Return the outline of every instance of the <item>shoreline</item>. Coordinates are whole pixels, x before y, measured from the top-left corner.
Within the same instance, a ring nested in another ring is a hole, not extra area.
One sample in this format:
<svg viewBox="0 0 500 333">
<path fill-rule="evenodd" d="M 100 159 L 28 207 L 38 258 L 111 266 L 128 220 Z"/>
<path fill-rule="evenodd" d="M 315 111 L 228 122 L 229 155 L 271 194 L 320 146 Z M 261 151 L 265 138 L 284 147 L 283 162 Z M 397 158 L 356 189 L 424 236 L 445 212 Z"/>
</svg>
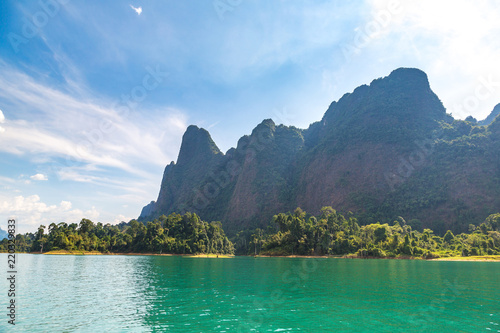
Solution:
<svg viewBox="0 0 500 333">
<path fill-rule="evenodd" d="M 469 261 L 482 262 L 500 262 L 500 255 L 485 255 L 487 256 L 483 256 L 457 257 L 459 256 L 451 257 L 447 257 L 431 259 L 429 260 L 433 261 L 456 261 L 465 262 Z"/>
<path fill-rule="evenodd" d="M 96 251 L 51 251 L 43 253 L 37 252 L 31 252 L 25 254 L 61 255 L 114 255 L 137 256 L 176 256 L 188 258 L 226 258 L 243 257 L 266 258 L 298 258 L 321 259 L 363 259 L 368 260 L 372 259 L 401 260 L 413 260 L 436 261 L 484 262 L 500 262 L 500 255 L 488 255 L 464 257 L 459 256 L 435 258 L 431 259 L 426 259 L 419 257 L 404 256 L 400 257 L 361 257 L 353 255 L 326 255 L 322 256 L 308 255 L 241 255 L 215 254 L 184 254 L 152 253 L 104 253 Z"/>
<path fill-rule="evenodd" d="M 25 254 L 48 255 L 96 255 L 111 256 L 115 255 L 134 256 L 177 256 L 191 258 L 227 258 L 234 257 L 234 255 L 222 254 L 180 254 L 158 253 L 118 253 L 110 252 L 86 251 L 77 251 L 59 250 L 57 251 L 51 251 L 42 253 L 40 252 L 31 252 Z"/>
<path fill-rule="evenodd" d="M 281 258 L 302 258 L 325 259 L 382 259 L 405 260 L 425 260 L 425 259 L 418 257 L 375 257 L 369 256 L 365 257 L 361 257 L 354 255 L 325 255 L 321 256 L 317 255 L 255 255 L 248 255 L 248 256 L 268 258 L 274 257 Z"/>
<path fill-rule="evenodd" d="M 287 256 L 283 255 L 275 255 L 277 256 L 269 255 L 250 255 L 256 257 L 268 257 L 291 258 L 305 258 L 328 259 L 361 259 L 370 260 L 375 259 L 398 260 L 412 260 L 435 261 L 456 261 L 483 262 L 500 262 L 500 255 L 496 255 L 460 257 L 443 257 L 437 258 L 427 259 L 420 257 L 403 256 L 399 257 L 361 257 L 353 255 L 346 255 L 324 256 L 312 256 L 290 255 Z"/>
</svg>

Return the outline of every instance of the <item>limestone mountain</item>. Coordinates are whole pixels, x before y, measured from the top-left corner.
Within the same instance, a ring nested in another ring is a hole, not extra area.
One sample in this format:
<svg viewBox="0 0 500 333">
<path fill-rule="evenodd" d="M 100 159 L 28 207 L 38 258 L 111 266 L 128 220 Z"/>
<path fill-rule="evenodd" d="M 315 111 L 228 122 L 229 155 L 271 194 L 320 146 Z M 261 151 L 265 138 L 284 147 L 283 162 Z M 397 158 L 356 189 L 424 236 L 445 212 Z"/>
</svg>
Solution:
<svg viewBox="0 0 500 333">
<path fill-rule="evenodd" d="M 416 228 L 431 227 L 439 232 L 449 228 L 457 232 L 466 229 L 469 224 L 481 222 L 490 214 L 500 211 L 500 119 L 493 120 L 485 126 L 481 123 L 452 119 L 430 87 L 426 74 L 418 69 L 400 68 L 389 75 L 357 88 L 331 104 L 321 121 L 312 124 L 305 130 L 289 126 L 277 125 L 270 119 L 262 121 L 250 134 L 240 138 L 236 147 L 223 154 L 217 147 L 206 130 L 191 125 L 184 134 L 177 163 L 172 162 L 165 169 L 158 199 L 145 206 L 139 219 L 145 220 L 174 212 L 193 211 L 206 220 L 220 220 L 230 235 L 240 230 L 267 225 L 274 214 L 299 207 L 316 215 L 323 206 L 331 206 L 343 212 L 351 211 L 358 215 L 361 223 L 386 222 L 401 216 Z"/>
</svg>

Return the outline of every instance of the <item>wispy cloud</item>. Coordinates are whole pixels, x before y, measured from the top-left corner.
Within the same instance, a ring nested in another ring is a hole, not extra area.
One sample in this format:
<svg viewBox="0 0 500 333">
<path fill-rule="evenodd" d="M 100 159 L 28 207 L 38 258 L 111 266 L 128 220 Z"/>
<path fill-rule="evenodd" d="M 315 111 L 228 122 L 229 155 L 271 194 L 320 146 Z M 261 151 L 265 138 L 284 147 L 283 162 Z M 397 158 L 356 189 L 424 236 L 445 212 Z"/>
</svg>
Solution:
<svg viewBox="0 0 500 333">
<path fill-rule="evenodd" d="M 15 183 L 15 179 L 9 177 L 1 176 L 0 177 L 0 184 L 11 184 Z"/>
<path fill-rule="evenodd" d="M 143 198 L 157 190 L 158 186 L 158 175 L 147 175 L 141 178 L 130 178 L 124 182 L 122 178 L 114 177 L 107 175 L 100 175 L 98 170 L 90 171 L 85 167 L 74 167 L 70 168 L 66 168 L 59 171 L 58 176 L 60 180 L 91 184 L 97 186 L 116 190 L 123 195 L 129 195 L 137 199 Z"/>
<path fill-rule="evenodd" d="M 129 6 L 139 15 L 141 15 L 142 11 L 142 7 L 138 6 L 140 7 L 135 7 L 132 5 Z"/>
<path fill-rule="evenodd" d="M 99 101 L 88 96 L 73 96 L 69 93 L 48 86 L 43 82 L 38 82 L 28 75 L 0 66 L 0 98 L 9 102 L 12 119 L 4 125 L 5 130 L 1 135 L 3 143 L 0 147 L 0 151 L 21 155 L 29 154 L 35 156 L 42 154 L 46 157 L 58 157 L 77 162 L 99 166 L 115 168 L 140 176 L 145 176 L 141 165 L 148 164 L 162 167 L 176 156 L 181 136 L 187 125 L 187 118 L 184 113 L 176 109 L 150 110 L 148 118 L 142 118 L 139 114 L 132 111 L 124 114 L 113 107 L 114 102 L 107 100 Z M 4 118 L 3 112 L 0 119 Z"/>
<path fill-rule="evenodd" d="M 0 112 L 0 124 L 3 124 L 5 121 L 5 117 L 1 109 Z M 0 133 L 4 132 L 5 130 L 4 128 L 0 126 Z"/>
</svg>

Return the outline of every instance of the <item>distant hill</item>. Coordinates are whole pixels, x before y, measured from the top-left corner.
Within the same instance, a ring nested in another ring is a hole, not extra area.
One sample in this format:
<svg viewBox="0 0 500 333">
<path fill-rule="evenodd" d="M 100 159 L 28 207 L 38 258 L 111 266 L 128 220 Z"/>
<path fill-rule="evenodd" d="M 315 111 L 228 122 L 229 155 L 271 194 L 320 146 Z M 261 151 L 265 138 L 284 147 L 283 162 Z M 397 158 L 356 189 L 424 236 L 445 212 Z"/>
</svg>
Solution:
<svg viewBox="0 0 500 333">
<path fill-rule="evenodd" d="M 321 120 L 304 129 L 276 124 L 270 119 L 265 120 L 223 155 L 206 130 L 190 125 L 184 134 L 177 162 L 171 162 L 165 169 L 158 199 L 145 206 L 139 219 L 143 221 L 173 212 L 195 212 L 207 220 L 220 220 L 228 234 L 234 234 L 239 230 L 267 225 L 274 214 L 300 207 L 316 215 L 323 206 L 332 206 L 340 211 L 357 213 L 361 224 L 392 221 L 400 216 L 416 229 L 428 227 L 443 234 L 448 228 L 457 233 L 467 230 L 469 224 L 477 224 L 500 209 L 500 119 L 493 120 L 484 126 L 476 122 L 456 120 L 448 114 L 438 97 L 431 90 L 426 74 L 418 69 L 400 68 L 389 75 L 357 88 L 331 104 Z M 499 106 L 491 113 L 498 112 Z"/>
<path fill-rule="evenodd" d="M 0 240 L 1 240 L 8 237 L 8 235 L 7 231 L 4 231 L 4 230 L 0 228 Z"/>
</svg>

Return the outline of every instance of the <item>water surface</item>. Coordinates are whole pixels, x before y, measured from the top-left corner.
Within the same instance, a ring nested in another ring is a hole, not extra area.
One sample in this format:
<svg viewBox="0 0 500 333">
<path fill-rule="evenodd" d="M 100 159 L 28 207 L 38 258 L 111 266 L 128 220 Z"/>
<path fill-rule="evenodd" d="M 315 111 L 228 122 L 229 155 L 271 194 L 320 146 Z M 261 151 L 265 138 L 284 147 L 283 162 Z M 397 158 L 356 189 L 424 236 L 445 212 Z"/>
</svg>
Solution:
<svg viewBox="0 0 500 333">
<path fill-rule="evenodd" d="M 18 256 L 17 305 L 17 324 L 14 329 L 7 324 L 6 313 L 1 316 L 0 331 L 29 332 L 298 332 L 500 332 L 500 263 L 480 262 L 439 262 L 400 260 L 369 260 L 236 257 L 227 259 L 145 256 L 59 256 L 22 254 Z M 7 305 L 7 279 L 0 279 L 0 304 L 4 310 Z M 0 265 L 6 268 L 8 256 L 1 254 Z"/>
</svg>

